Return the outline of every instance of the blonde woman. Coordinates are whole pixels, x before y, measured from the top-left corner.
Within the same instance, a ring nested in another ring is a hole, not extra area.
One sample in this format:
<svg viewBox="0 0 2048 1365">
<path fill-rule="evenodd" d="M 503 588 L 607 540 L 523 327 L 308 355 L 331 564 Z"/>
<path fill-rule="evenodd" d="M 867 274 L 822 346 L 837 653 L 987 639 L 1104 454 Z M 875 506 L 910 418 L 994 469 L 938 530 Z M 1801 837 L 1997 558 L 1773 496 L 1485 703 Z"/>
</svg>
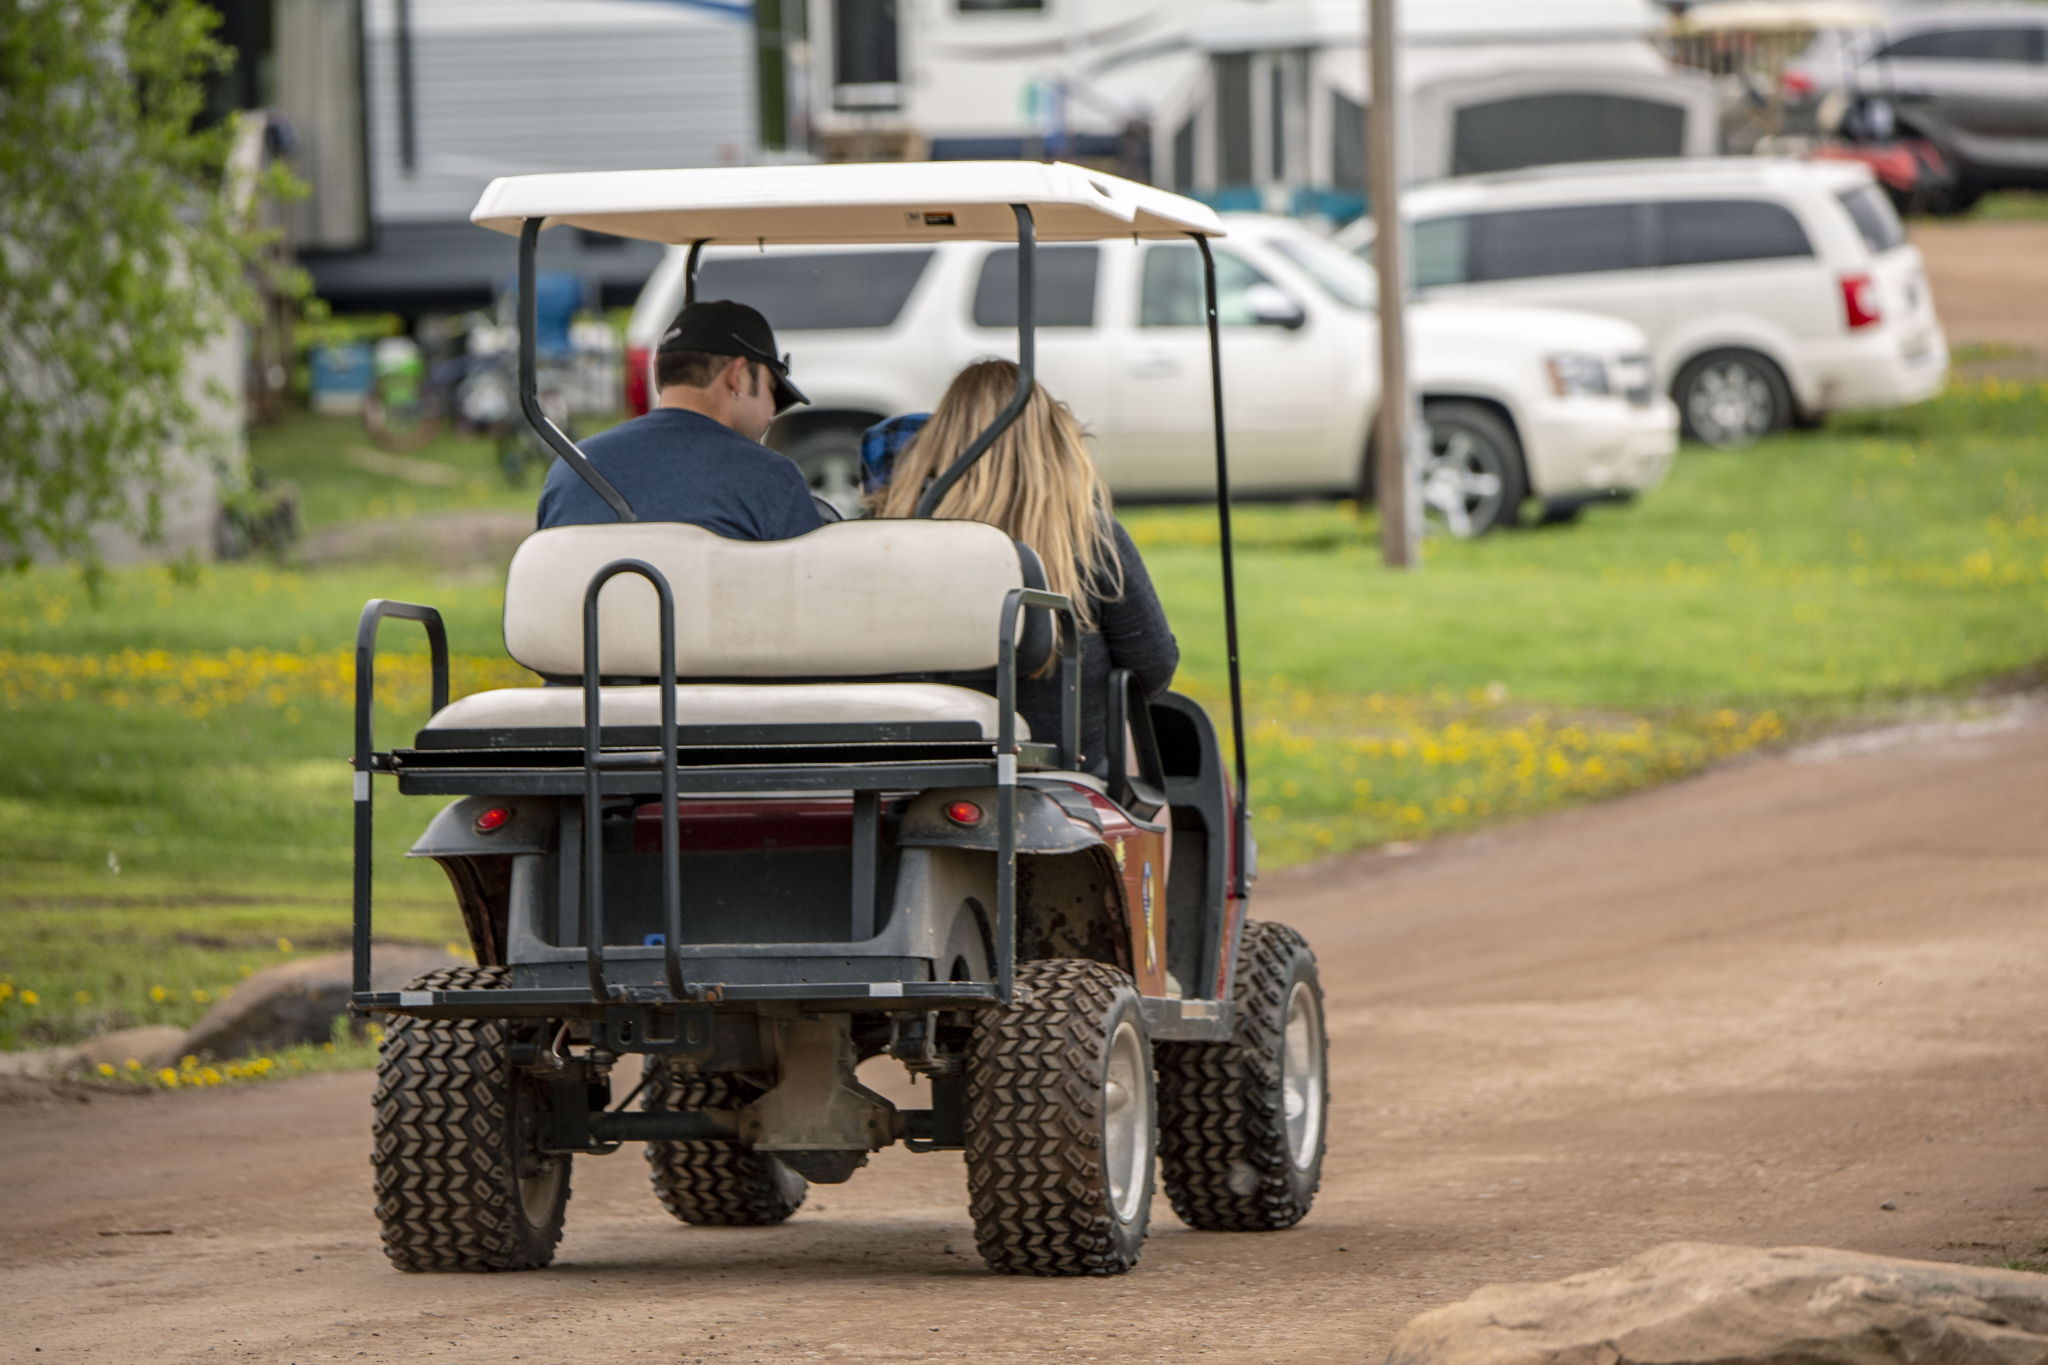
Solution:
<svg viewBox="0 0 2048 1365">
<path fill-rule="evenodd" d="M 1130 538 L 1112 515 L 1110 493 L 1086 446 L 1084 433 L 1070 410 L 1038 385 L 1014 422 L 949 491 L 936 509 L 936 517 L 988 522 L 1034 550 L 1043 562 L 1049 589 L 1073 599 L 1081 632 L 1081 759 L 1086 770 L 1106 776 L 1105 713 L 1110 672 L 1130 668 L 1147 700 L 1166 692 L 1178 662 L 1178 647 L 1148 575 Z M 885 517 L 911 517 L 921 494 L 994 419 L 1014 394 L 1019 370 L 1008 360 L 982 360 L 967 367 L 955 378 L 927 422 L 893 460 L 884 485 L 866 498 L 872 514 Z M 1057 668 L 1048 668 L 1038 677 L 1020 680 L 1018 705 L 1034 736 L 1057 736 L 1060 724 Z"/>
</svg>

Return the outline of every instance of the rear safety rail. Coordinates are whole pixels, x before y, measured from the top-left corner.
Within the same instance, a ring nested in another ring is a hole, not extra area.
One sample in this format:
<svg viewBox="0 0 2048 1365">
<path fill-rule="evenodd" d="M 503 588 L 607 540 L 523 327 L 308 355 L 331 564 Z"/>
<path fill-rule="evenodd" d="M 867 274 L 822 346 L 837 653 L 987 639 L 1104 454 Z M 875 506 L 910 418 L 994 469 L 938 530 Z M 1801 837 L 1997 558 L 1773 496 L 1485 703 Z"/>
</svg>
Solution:
<svg viewBox="0 0 2048 1365">
<path fill-rule="evenodd" d="M 388 767 L 388 755 L 379 754 L 374 747 L 375 655 L 380 626 L 388 618 L 421 622 L 430 643 L 431 714 L 446 708 L 449 698 L 449 660 L 446 633 L 440 613 L 428 606 L 385 599 L 371 599 L 359 617 L 355 648 L 354 776 L 353 991 L 359 999 L 370 991 L 372 919 L 373 826 L 372 773 Z"/>
</svg>

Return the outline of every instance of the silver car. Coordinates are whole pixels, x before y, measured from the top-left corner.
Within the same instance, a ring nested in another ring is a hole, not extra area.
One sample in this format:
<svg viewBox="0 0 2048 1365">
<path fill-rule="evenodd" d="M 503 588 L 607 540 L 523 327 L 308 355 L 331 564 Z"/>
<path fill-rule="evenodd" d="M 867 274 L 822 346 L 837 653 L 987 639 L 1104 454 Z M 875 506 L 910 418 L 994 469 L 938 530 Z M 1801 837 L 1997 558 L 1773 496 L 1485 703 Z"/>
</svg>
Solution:
<svg viewBox="0 0 2048 1365">
<path fill-rule="evenodd" d="M 1788 91 L 1822 98 L 1838 93 L 1847 99 L 1852 117 L 1877 126 L 1867 131 L 1923 137 L 1933 142 L 1951 163 L 1956 182 L 1935 208 L 1962 212 L 1987 190 L 2048 186 L 2048 5 L 2007 3 L 2000 5 L 1948 4 L 1901 9 L 1876 29 L 1860 33 L 1822 35 L 1786 75 Z"/>
</svg>

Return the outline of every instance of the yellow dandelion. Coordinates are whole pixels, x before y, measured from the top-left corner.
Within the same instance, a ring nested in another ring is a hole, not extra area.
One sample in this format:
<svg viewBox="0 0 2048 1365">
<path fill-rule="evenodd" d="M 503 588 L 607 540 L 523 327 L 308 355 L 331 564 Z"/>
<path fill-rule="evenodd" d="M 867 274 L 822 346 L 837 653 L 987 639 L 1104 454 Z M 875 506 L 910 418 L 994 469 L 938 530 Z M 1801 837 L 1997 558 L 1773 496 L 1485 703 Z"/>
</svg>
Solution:
<svg viewBox="0 0 2048 1365">
<path fill-rule="evenodd" d="M 168 989 L 161 985 L 153 985 L 148 992 L 150 1000 L 157 1003 L 164 1003 L 169 997 Z"/>
<path fill-rule="evenodd" d="M 199 1066 L 199 1058 L 194 1054 L 186 1054 L 180 1058 L 179 1066 L 182 1071 L 193 1071 Z"/>
<path fill-rule="evenodd" d="M 175 1069 L 168 1067 L 159 1069 L 155 1076 L 158 1082 L 167 1088 L 176 1088 L 179 1084 L 179 1074 Z"/>
<path fill-rule="evenodd" d="M 0 981 L 0 1003 L 4 1003 L 16 994 L 16 989 L 11 982 Z"/>
<path fill-rule="evenodd" d="M 32 989 L 24 989 L 19 992 L 19 997 L 22 1003 L 27 1006 L 35 1006 L 40 1004 L 41 997 L 38 992 Z"/>
<path fill-rule="evenodd" d="M 115 1067 L 109 1063 L 102 1063 L 98 1065 L 97 1072 L 100 1076 L 110 1078 L 117 1075 L 117 1071 Z"/>
<path fill-rule="evenodd" d="M 206 1004 L 212 1001 L 211 993 L 203 989 L 194 989 L 190 992 L 193 1003 Z"/>
<path fill-rule="evenodd" d="M 281 936 L 276 939 L 276 947 L 278 952 L 285 953 L 289 953 L 293 951 L 293 945 L 291 939 Z"/>
<path fill-rule="evenodd" d="M 142 1064 L 140 1060 L 132 1057 L 125 1060 L 124 1065 L 125 1070 L 132 1073 L 142 1071 Z"/>
</svg>

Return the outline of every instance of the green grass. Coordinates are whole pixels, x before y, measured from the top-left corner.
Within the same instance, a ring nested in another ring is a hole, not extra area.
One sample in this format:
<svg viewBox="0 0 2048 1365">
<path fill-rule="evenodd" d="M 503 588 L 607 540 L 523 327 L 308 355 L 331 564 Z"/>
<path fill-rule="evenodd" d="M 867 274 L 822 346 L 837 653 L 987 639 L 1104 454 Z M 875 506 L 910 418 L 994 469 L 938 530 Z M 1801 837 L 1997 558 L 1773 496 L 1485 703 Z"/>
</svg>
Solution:
<svg viewBox="0 0 2048 1365">
<path fill-rule="evenodd" d="M 1998 192 L 1985 196 L 1975 211 L 1977 217 L 1996 220 L 2048 220 L 2048 194 L 2016 190 Z"/>
<path fill-rule="evenodd" d="M 487 438 L 443 434 L 417 452 L 399 455 L 378 450 L 358 421 L 294 412 L 275 424 L 251 434 L 251 466 L 273 481 L 289 482 L 299 490 L 302 523 L 309 531 L 364 517 L 400 516 L 466 509 L 530 509 L 536 497 L 535 487 L 512 487 L 499 471 L 495 443 Z"/>
<path fill-rule="evenodd" d="M 1422 572 L 1397 576 L 1380 568 L 1369 522 L 1335 505 L 1241 509 L 1239 571 L 1255 810 L 1266 863 L 1443 832 L 1616 793 L 1930 694 L 1951 699 L 2048 656 L 2048 389 L 1986 381 L 1907 412 L 1847 420 L 1731 454 L 1685 449 L 1668 483 L 1632 506 L 1591 509 L 1578 525 L 1428 545 Z M 346 941 L 349 849 L 349 644 L 362 600 L 385 595 L 437 604 L 447 617 L 459 693 L 518 680 L 499 643 L 500 565 L 451 572 L 397 564 L 301 572 L 251 564 L 208 567 L 187 583 L 158 568 L 114 571 L 95 604 L 73 574 L 47 570 L 0 582 L 0 813 L 11 829 L 0 885 L 0 1048 L 34 1045 L 137 1022 L 186 1022 L 249 967 Z M 1142 508 L 1127 515 L 1184 644 L 1183 686 L 1222 712 L 1224 671 L 1213 512 Z M 380 928 L 434 945 L 461 935 L 437 869 L 398 857 L 435 803 L 382 801 L 378 826 Z M 332 456 L 348 429 L 310 421 L 266 440 L 321 516 L 341 519 L 390 487 Z M 427 701 L 419 631 L 393 622 L 381 666 L 380 734 L 404 736 Z M 532 494 L 489 489 L 490 498 L 523 507 Z"/>
</svg>

